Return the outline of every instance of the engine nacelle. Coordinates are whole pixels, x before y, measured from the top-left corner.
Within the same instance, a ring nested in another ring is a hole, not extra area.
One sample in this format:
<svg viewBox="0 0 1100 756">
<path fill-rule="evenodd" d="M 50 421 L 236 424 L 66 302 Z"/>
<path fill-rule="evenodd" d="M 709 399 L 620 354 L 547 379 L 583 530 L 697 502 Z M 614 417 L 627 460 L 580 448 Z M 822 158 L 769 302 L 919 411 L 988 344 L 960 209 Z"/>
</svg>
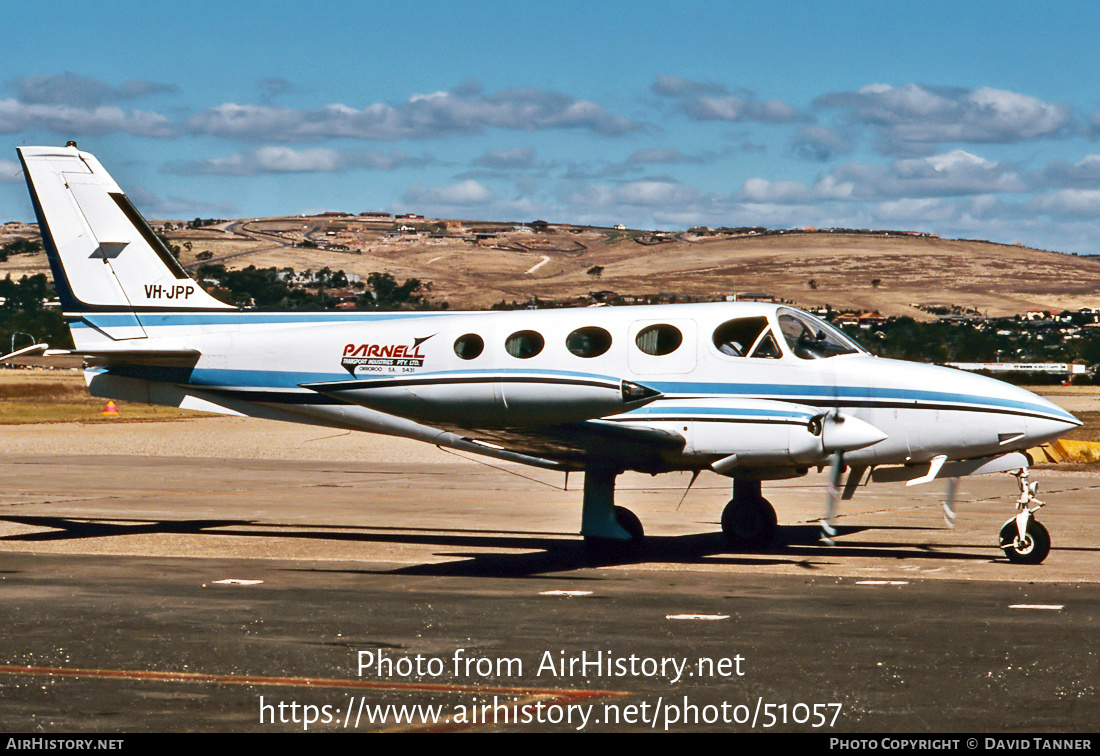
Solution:
<svg viewBox="0 0 1100 756">
<path fill-rule="evenodd" d="M 306 388 L 375 410 L 429 424 L 458 425 L 467 428 L 510 428 L 555 425 L 616 415 L 647 404 L 662 395 L 651 388 L 625 380 L 581 374 L 557 373 L 464 372 L 361 379 L 322 384 L 303 384 Z"/>
<path fill-rule="evenodd" d="M 887 435 L 862 420 L 836 412 L 823 412 L 820 408 L 780 401 L 730 398 L 726 399 L 665 399 L 628 414 L 623 418 L 640 419 L 685 437 L 684 455 L 714 458 L 712 469 L 724 474 L 739 468 L 761 468 L 820 464 L 833 452 L 862 448 L 886 439 Z"/>
</svg>

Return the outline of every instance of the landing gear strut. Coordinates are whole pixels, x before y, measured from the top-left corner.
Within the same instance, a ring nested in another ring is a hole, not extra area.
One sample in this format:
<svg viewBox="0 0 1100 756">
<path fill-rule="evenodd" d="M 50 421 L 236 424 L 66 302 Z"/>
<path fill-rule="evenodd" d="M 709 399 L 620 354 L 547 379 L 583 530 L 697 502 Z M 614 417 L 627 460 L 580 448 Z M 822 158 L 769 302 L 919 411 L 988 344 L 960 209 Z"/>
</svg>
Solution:
<svg viewBox="0 0 1100 756">
<path fill-rule="evenodd" d="M 633 556 L 641 551 L 644 539 L 643 527 L 638 517 L 628 509 L 613 504 L 615 479 L 622 470 L 596 467 L 585 470 L 581 533 L 584 537 L 586 552 L 596 558 Z"/>
<path fill-rule="evenodd" d="M 1028 468 L 1022 468 L 1014 473 L 1021 492 L 1017 504 L 1018 514 L 1003 525 L 999 534 L 999 544 L 1005 555 L 1011 562 L 1021 564 L 1038 564 L 1044 561 L 1050 550 L 1050 538 L 1046 528 L 1034 518 L 1034 513 L 1045 504 L 1036 498 L 1038 483 L 1028 483 Z"/>
<path fill-rule="evenodd" d="M 739 480 L 733 481 L 733 497 L 723 510 L 721 521 L 723 534 L 731 546 L 739 550 L 758 550 L 766 547 L 773 540 L 777 527 L 777 518 L 774 507 L 761 495 L 761 481 Z"/>
</svg>

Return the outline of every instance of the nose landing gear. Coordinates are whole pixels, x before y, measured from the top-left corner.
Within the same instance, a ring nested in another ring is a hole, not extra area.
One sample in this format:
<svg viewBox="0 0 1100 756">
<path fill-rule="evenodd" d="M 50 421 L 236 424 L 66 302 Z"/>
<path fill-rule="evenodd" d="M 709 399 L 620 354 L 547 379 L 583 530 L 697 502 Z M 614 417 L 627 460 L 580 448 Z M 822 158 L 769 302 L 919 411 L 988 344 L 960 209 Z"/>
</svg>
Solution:
<svg viewBox="0 0 1100 756">
<path fill-rule="evenodd" d="M 1050 537 L 1047 529 L 1034 518 L 1034 513 L 1045 504 L 1036 498 L 1038 483 L 1028 483 L 1028 468 L 1022 468 L 1014 473 L 1021 492 L 1016 504 L 1019 511 L 1017 515 L 1004 523 L 999 534 L 999 544 L 1009 561 L 1020 564 L 1041 564 L 1050 552 Z"/>
</svg>

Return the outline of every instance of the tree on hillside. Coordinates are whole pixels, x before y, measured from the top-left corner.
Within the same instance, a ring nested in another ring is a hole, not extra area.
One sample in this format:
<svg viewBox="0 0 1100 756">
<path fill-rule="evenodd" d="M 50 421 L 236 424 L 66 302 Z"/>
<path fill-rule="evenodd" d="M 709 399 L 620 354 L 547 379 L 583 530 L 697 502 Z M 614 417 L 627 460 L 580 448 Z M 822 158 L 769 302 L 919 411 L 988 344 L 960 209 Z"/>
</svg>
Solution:
<svg viewBox="0 0 1100 756">
<path fill-rule="evenodd" d="M 363 309 L 382 310 L 389 310 L 420 306 L 424 303 L 424 297 L 420 293 L 423 284 L 417 279 L 406 279 L 405 284 L 398 285 L 395 278 L 390 273 L 383 273 L 373 272 L 368 276 L 367 283 L 369 291 L 359 296 L 357 300 L 358 306 Z"/>
</svg>

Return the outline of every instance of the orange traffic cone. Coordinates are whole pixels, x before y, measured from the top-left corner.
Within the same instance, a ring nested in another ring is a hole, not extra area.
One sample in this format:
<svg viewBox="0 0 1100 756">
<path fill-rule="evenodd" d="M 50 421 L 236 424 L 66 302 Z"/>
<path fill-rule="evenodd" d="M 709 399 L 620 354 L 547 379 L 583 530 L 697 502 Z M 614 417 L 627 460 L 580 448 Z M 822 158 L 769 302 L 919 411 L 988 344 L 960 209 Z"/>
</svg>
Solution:
<svg viewBox="0 0 1100 756">
<path fill-rule="evenodd" d="M 105 416 L 109 416 L 116 417 L 120 415 L 119 411 L 117 407 L 113 401 L 109 401 L 101 413 L 101 415 Z"/>
</svg>

